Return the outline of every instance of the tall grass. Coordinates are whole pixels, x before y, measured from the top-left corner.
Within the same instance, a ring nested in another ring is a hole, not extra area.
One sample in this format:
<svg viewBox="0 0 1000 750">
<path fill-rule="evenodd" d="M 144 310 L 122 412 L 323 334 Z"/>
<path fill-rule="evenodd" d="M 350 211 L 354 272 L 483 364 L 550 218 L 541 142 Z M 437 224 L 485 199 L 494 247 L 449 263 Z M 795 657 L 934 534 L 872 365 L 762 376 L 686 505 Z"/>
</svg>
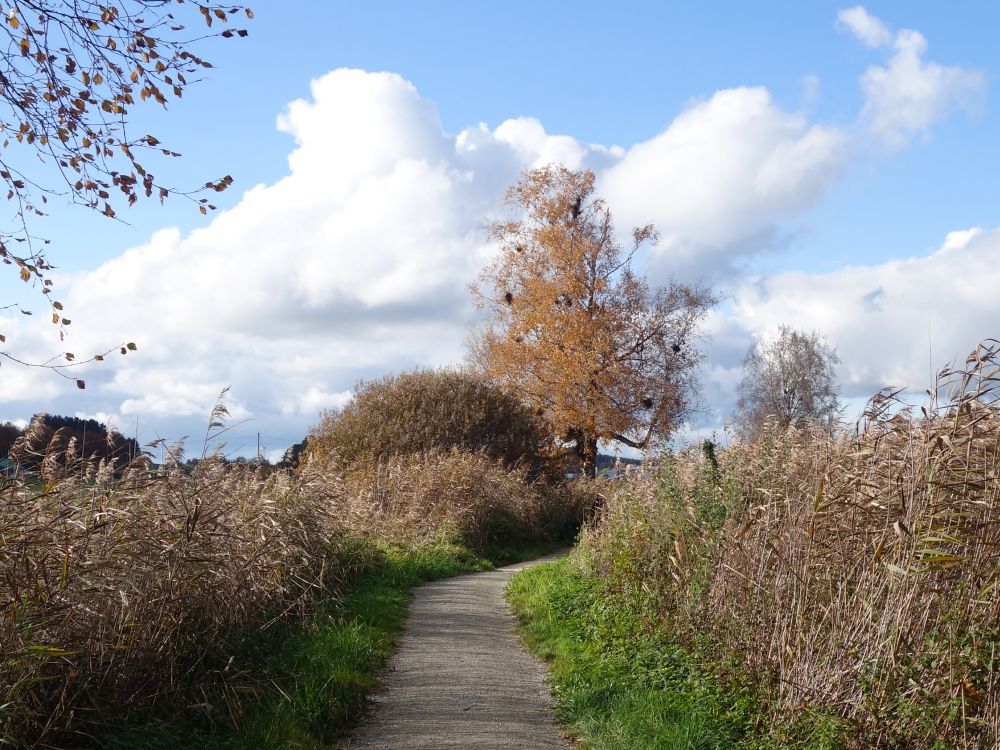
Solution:
<svg viewBox="0 0 1000 750">
<path fill-rule="evenodd" d="M 482 454 L 452 450 L 391 457 L 376 464 L 356 464 L 343 468 L 318 461 L 310 463 L 304 471 L 305 476 L 321 476 L 325 485 L 340 488 L 335 503 L 340 523 L 355 533 L 403 541 L 421 541 L 444 531 L 454 535 L 462 544 L 474 550 L 550 541 L 570 541 L 593 502 L 590 493 L 531 479 L 526 468 L 507 469 L 500 461 Z"/>
<path fill-rule="evenodd" d="M 558 535 L 579 521 L 570 496 L 524 481 L 523 472 L 510 472 L 494 461 L 475 454 L 429 454 L 352 471 L 332 461 L 312 463 L 292 477 L 278 472 L 266 477 L 256 467 L 205 460 L 189 473 L 176 462 L 154 472 L 142 457 L 123 469 L 81 459 L 73 440 L 50 443 L 38 457 L 41 473 L 0 479 L 0 746 L 78 746 L 129 712 L 181 705 L 243 723 L 258 687 L 231 662 L 244 636 L 299 617 L 314 608 L 315 599 L 340 596 L 344 582 L 367 564 L 357 538 L 418 542 L 448 534 L 474 547 L 535 542 Z M 11 451 L 16 458 L 32 444 L 27 437 Z"/>
<path fill-rule="evenodd" d="M 665 459 L 658 474 L 617 486 L 581 547 L 591 569 L 613 586 L 654 592 L 656 616 L 679 638 L 714 662 L 721 679 L 755 684 L 770 713 L 773 733 L 791 746 L 819 733 L 846 746 L 888 748 L 993 748 L 1000 740 L 1000 483 L 998 477 L 1000 422 L 996 398 L 1000 377 L 1000 352 L 994 342 L 978 347 L 961 368 L 942 371 L 930 405 L 917 413 L 900 407 L 891 391 L 873 398 L 856 434 L 770 429 L 753 443 L 737 443 L 717 455 L 694 448 Z"/>
<path fill-rule="evenodd" d="M 68 459 L 57 463 L 50 452 L 41 480 L 19 476 L 4 481 L 0 498 L 0 654 L 0 685 L 3 691 L 0 724 L 4 741 L 28 744 L 61 734 L 80 732 L 129 706 L 149 705 L 169 695 L 235 627 L 264 626 L 268 620 L 302 608 L 311 595 L 326 590 L 347 574 L 336 553 L 338 528 L 331 510 L 308 484 L 279 475 L 262 481 L 251 469 L 204 461 L 190 476 L 177 467 L 153 476 L 140 460 L 115 479 L 110 466 L 75 463 L 70 444 Z"/>
</svg>

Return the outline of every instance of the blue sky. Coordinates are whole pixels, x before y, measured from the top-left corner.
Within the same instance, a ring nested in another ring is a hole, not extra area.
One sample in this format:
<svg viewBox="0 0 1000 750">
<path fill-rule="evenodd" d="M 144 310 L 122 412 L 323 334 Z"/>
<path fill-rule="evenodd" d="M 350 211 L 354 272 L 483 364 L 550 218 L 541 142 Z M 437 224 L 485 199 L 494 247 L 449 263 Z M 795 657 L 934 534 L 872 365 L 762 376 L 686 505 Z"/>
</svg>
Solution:
<svg viewBox="0 0 1000 750">
<path fill-rule="evenodd" d="M 476 231 L 517 169 L 567 154 L 597 171 L 620 220 L 655 220 L 669 241 L 642 261 L 655 282 L 676 274 L 707 277 L 731 298 L 709 323 L 704 430 L 720 426 L 730 411 L 739 358 L 751 340 L 786 322 L 825 330 L 841 353 L 846 394 L 857 398 L 894 378 L 921 390 L 928 372 L 905 342 L 932 334 L 943 359 L 964 354 L 977 335 L 1000 333 L 999 307 L 984 290 L 997 279 L 998 116 L 992 91 L 1000 61 L 994 39 L 1000 8 L 992 3 L 869 3 L 863 8 L 834 3 L 506 3 L 272 2 L 256 6 L 249 37 L 204 47 L 216 67 L 167 112 L 140 111 L 132 122 L 186 155 L 156 172 L 183 187 L 231 172 L 236 184 L 216 201 L 228 216 L 204 218 L 181 200 L 124 211 L 129 226 L 59 207 L 39 230 L 54 239 L 53 254 L 80 326 L 69 341 L 80 348 L 141 338 L 138 355 L 88 372 L 88 391 L 71 393 L 58 378 L 0 370 L 0 419 L 24 418 L 39 410 L 109 416 L 124 425 L 138 418 L 165 438 L 197 433 L 217 388 L 231 383 L 234 412 L 245 417 L 254 450 L 259 429 L 275 452 L 303 434 L 320 409 L 341 404 L 358 376 L 457 361 L 471 313 L 461 297 L 465 282 L 490 251 Z M 421 216 L 375 207 L 363 187 L 391 175 L 384 194 L 417 206 L 427 183 L 442 191 Z M 59 344 L 19 320 L 10 323 L 24 351 L 57 351 Z M 3 299 L 34 301 L 11 277 L 0 279 Z M 881 289 L 882 307 L 860 317 L 858 300 Z M 282 214 L 325 230 L 298 235 L 282 223 Z M 329 73 L 342 68 L 397 74 L 391 79 Z M 975 227 L 982 233 L 952 238 L 955 248 L 936 254 L 950 233 Z M 275 122 L 295 99 L 304 104 L 280 131 Z M 324 275 L 349 264 L 364 267 L 364 275 Z M 376 229 L 397 232 L 396 241 L 364 239 Z M 297 148 L 311 164 L 289 167 L 289 154 Z M 246 264 L 267 267 L 261 278 L 242 276 Z M 977 278 L 921 287 L 973 270 Z M 170 241 L 150 239 L 167 226 L 180 229 Z M 386 271 L 402 262 L 410 286 Z M 227 226 L 253 224 L 246 236 Z M 321 93 L 309 83 L 328 76 Z M 427 170 L 406 173 L 414 160 Z M 477 138 L 480 151 L 461 150 Z M 733 168 L 710 167 L 717 157 Z M 258 184 L 258 199 L 243 195 Z"/>
</svg>

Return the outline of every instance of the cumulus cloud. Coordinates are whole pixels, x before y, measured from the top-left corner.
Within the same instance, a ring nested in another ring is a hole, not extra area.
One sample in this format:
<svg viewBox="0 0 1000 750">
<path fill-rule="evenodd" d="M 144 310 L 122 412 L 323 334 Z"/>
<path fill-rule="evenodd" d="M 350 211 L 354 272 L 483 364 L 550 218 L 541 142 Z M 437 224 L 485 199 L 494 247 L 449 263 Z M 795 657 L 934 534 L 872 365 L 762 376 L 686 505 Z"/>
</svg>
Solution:
<svg viewBox="0 0 1000 750">
<path fill-rule="evenodd" d="M 116 415 L 111 414 L 104 412 L 88 413 L 77 411 L 74 415 L 76 418 L 86 420 L 94 420 L 110 428 L 117 428 Z"/>
<path fill-rule="evenodd" d="M 866 397 L 885 386 L 905 387 L 920 392 L 929 385 L 930 372 L 957 358 L 963 358 L 979 342 L 1000 332 L 1000 308 L 996 303 L 995 289 L 1000 288 L 1000 228 L 987 231 L 974 229 L 950 233 L 941 247 L 930 255 L 891 261 L 875 265 L 849 267 L 822 274 L 788 272 L 740 286 L 734 294 L 732 322 L 754 337 L 776 329 L 783 323 L 803 329 L 823 331 L 837 348 L 842 361 L 841 376 L 847 396 Z"/>
<path fill-rule="evenodd" d="M 834 172 L 842 134 L 776 108 L 765 89 L 733 89 L 687 108 L 661 135 L 630 149 L 584 143 L 568 135 L 551 134 L 533 118 L 510 119 L 491 129 L 481 122 L 453 135 L 444 132 L 434 106 L 398 75 L 339 69 L 312 82 L 311 98 L 292 102 L 277 122 L 294 140 L 286 178 L 248 190 L 237 205 L 187 236 L 168 228 L 94 270 L 69 279 L 64 302 L 74 311 L 73 347 L 82 353 L 125 334 L 139 344 L 139 352 L 87 372 L 88 390 L 72 397 L 88 399 L 87 411 L 163 420 L 203 421 L 223 388 L 232 385 L 227 405 L 234 419 L 252 418 L 267 432 L 304 430 L 321 410 L 343 405 L 356 379 L 395 370 L 460 361 L 466 328 L 474 315 L 466 287 L 493 252 L 482 225 L 501 210 L 503 193 L 522 169 L 556 162 L 601 173 L 601 188 L 624 224 L 655 221 L 665 233 L 665 248 L 713 247 L 718 254 L 741 243 L 755 245 L 775 220 L 795 214 L 815 201 Z M 37 396 L 37 377 L 10 380 L 1 398 L 11 401 Z"/>
<path fill-rule="evenodd" d="M 311 98 L 291 102 L 276 124 L 294 139 L 287 176 L 271 185 L 256 185 L 237 204 L 187 236 L 168 228 L 94 270 L 62 281 L 63 300 L 75 315 L 70 347 L 82 354 L 124 335 L 139 345 L 138 352 L 99 367 L 83 368 L 88 390 L 67 395 L 61 381 L 10 368 L 0 399 L 13 404 L 61 394 L 78 409 L 82 399 L 88 411 L 170 423 L 203 421 L 224 387 L 232 386 L 226 402 L 232 419 L 252 418 L 270 433 L 303 432 L 322 410 L 344 405 L 357 378 L 420 365 L 431 366 L 462 360 L 462 341 L 474 313 L 466 287 L 493 251 L 482 228 L 487 218 L 501 210 L 503 192 L 523 168 L 555 161 L 596 170 L 621 157 L 621 148 L 582 144 L 569 136 L 548 134 L 536 119 L 510 119 L 492 130 L 480 123 L 453 135 L 444 132 L 433 103 L 421 97 L 412 84 L 395 74 L 338 69 L 312 82 Z M 5 330 L 13 348 L 37 360 L 50 356 L 40 348 L 52 341 L 30 321 L 13 320 Z"/>
<path fill-rule="evenodd" d="M 927 133 L 930 126 L 946 118 L 951 112 L 961 109 L 975 109 L 985 91 L 985 77 L 983 72 L 924 60 L 928 40 L 919 32 L 905 28 L 894 34 L 878 19 L 870 15 L 861 5 L 839 12 L 838 24 L 847 29 L 869 47 L 892 47 L 893 53 L 886 66 L 871 65 L 861 76 L 860 84 L 866 100 L 860 118 L 876 137 L 892 147 L 898 148 L 906 145 L 913 136 Z"/>
<path fill-rule="evenodd" d="M 313 385 L 303 392 L 283 402 L 281 406 L 282 412 L 286 414 L 299 414 L 312 417 L 324 411 L 341 409 L 350 401 L 354 393 L 350 390 L 334 392 L 328 392 L 321 387 Z"/>
<path fill-rule="evenodd" d="M 627 227 L 653 222 L 661 232 L 661 240 L 654 252 L 654 264 L 681 277 L 720 277 L 728 273 L 734 260 L 773 247 L 780 242 L 780 221 L 793 219 L 814 205 L 841 169 L 848 135 L 837 127 L 810 123 L 804 115 L 780 110 L 764 87 L 721 90 L 706 101 L 694 104 L 677 117 L 664 132 L 629 149 L 620 161 L 601 175 L 599 189 L 616 211 L 616 217 Z"/>
<path fill-rule="evenodd" d="M 344 405 L 355 382 L 391 371 L 460 362 L 467 328 L 474 315 L 466 287 L 493 252 L 482 226 L 501 211 L 503 193 L 523 169 L 555 162 L 598 172 L 598 192 L 608 200 L 620 229 L 655 222 L 663 240 L 646 260 L 654 284 L 668 276 L 725 278 L 743 258 L 780 246 L 841 171 L 850 150 L 848 131 L 778 107 L 764 87 L 729 88 L 686 107 L 661 133 L 630 147 L 584 143 L 570 135 L 548 133 L 540 121 L 521 116 L 492 127 L 480 122 L 452 135 L 443 130 L 434 105 L 399 75 L 338 69 L 312 82 L 310 98 L 291 102 L 276 124 L 293 139 L 286 176 L 272 184 L 253 186 L 236 205 L 189 234 L 166 228 L 98 268 L 63 280 L 64 302 L 75 314 L 70 346 L 81 357 L 123 337 L 138 342 L 139 352 L 81 371 L 88 384 L 86 392 L 66 387 L 60 380 L 5 366 L 0 402 L 12 410 L 112 415 L 163 435 L 198 434 L 223 387 L 231 386 L 227 403 L 233 419 L 250 419 L 265 435 L 302 435 L 322 410 Z M 731 392 L 739 361 L 754 333 L 785 315 L 799 321 L 780 299 L 801 280 L 780 276 L 740 288 L 738 302 L 710 319 L 714 342 L 706 381 L 719 395 Z M 869 276 L 867 286 L 852 290 L 851 314 L 894 315 L 906 297 L 888 273 Z M 51 333 L 20 317 L 4 329 L 11 347 L 37 361 L 50 357 Z M 803 304 L 834 303 L 806 277 L 817 295 L 802 297 Z M 920 71 L 932 65 L 910 39 Z"/>
<path fill-rule="evenodd" d="M 785 272 L 768 277 L 745 279 L 734 287 L 730 300 L 710 314 L 706 327 L 711 340 L 702 374 L 705 409 L 688 428 L 688 436 L 722 429 L 734 412 L 744 356 L 754 341 L 772 336 L 782 324 L 825 335 L 841 359 L 838 375 L 848 419 L 853 419 L 866 401 L 883 387 L 903 388 L 916 400 L 933 382 L 934 373 L 949 363 L 960 362 L 979 342 L 996 337 L 1000 327 L 1000 309 L 996 304 L 994 291 L 1000 284 L 1000 228 L 989 230 L 971 229 L 949 233 L 940 248 L 929 254 L 868 265 L 846 267 L 826 273 Z"/>
</svg>

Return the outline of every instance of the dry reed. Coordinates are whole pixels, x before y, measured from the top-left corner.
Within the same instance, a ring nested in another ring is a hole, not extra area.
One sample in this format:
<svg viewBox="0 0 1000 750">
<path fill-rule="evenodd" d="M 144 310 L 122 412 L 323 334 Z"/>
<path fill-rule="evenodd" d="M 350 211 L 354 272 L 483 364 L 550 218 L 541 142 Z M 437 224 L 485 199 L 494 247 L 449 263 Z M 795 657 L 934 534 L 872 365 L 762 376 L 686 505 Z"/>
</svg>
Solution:
<svg viewBox="0 0 1000 750">
<path fill-rule="evenodd" d="M 304 613 L 313 597 L 335 595 L 359 563 L 351 537 L 373 537 L 413 544 L 446 532 L 477 548 L 553 538 L 579 520 L 572 496 L 538 484 L 482 455 L 455 452 L 396 459 L 362 470 L 347 470 L 333 462 L 313 461 L 292 477 L 280 472 L 266 477 L 259 467 L 204 460 L 189 472 L 178 464 L 179 449 L 171 449 L 172 464 L 155 470 L 143 457 L 117 472 L 112 465 L 80 460 L 73 440 L 50 443 L 33 461 L 40 473 L 0 479 L 0 744 L 28 747 L 87 745 L 87 736 L 130 710 L 166 705 L 209 691 L 217 709 L 239 717 L 246 692 L 256 690 L 252 675 L 223 674 L 228 649 L 245 634 Z M 23 453 L 31 444 L 29 435 L 11 450 L 13 458 L 28 463 Z"/>
<path fill-rule="evenodd" d="M 39 477 L 19 475 L 0 481 L 0 654 L 0 684 L 4 697 L 0 710 L 0 742 L 30 746 L 58 736 L 64 743 L 126 707 L 148 706 L 171 694 L 233 628 L 267 625 L 268 620 L 301 608 L 313 592 L 326 589 L 344 575 L 335 552 L 338 528 L 321 491 L 279 474 L 263 480 L 251 467 L 227 467 L 214 460 L 203 461 L 191 475 L 176 466 L 153 472 L 142 458 L 116 477 L 110 465 L 77 461 L 72 443 L 47 449 Z"/>
<path fill-rule="evenodd" d="M 340 523 L 354 533 L 410 543 L 427 539 L 442 533 L 453 535 L 464 545 L 474 550 L 564 539 L 578 528 L 589 500 L 565 488 L 530 479 L 527 468 L 506 468 L 501 461 L 482 454 L 452 450 L 391 457 L 375 464 L 357 463 L 341 468 L 324 461 L 309 462 L 303 472 L 307 477 L 322 471 L 327 485 L 332 485 L 331 476 L 336 474 L 339 493 L 335 502 Z"/>
<path fill-rule="evenodd" d="M 832 434 L 827 430 L 768 430 L 753 443 L 737 443 L 716 454 L 692 449 L 666 459 L 658 474 L 617 485 L 583 545 L 594 569 L 616 585 L 654 592 L 658 614 L 679 637 L 725 664 L 743 680 L 755 681 L 769 704 L 774 731 L 788 736 L 823 715 L 846 746 L 874 748 L 994 748 L 1000 738 L 1000 487 L 998 480 L 1000 351 L 995 341 L 979 346 L 962 368 L 942 370 L 931 404 L 916 415 L 899 405 L 894 392 L 884 392 L 872 400 L 856 435 Z"/>
</svg>

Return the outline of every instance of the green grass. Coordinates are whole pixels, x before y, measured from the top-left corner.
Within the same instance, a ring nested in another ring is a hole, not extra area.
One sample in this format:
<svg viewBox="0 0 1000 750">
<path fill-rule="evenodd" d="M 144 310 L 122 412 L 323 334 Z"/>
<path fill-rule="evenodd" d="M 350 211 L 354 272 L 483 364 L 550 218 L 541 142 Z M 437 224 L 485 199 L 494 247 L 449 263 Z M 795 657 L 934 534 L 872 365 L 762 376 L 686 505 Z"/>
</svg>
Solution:
<svg viewBox="0 0 1000 750">
<path fill-rule="evenodd" d="M 384 666 L 397 643 L 414 586 L 427 581 L 492 567 L 491 563 L 452 543 L 439 542 L 414 550 L 386 544 L 361 544 L 353 553 L 365 556 L 364 572 L 351 582 L 340 599 L 322 602 L 307 620 L 277 632 L 253 637 L 240 645 L 229 668 L 234 674 L 201 701 L 192 700 L 187 711 L 175 717 L 149 719 L 120 727 L 99 741 L 100 746 L 117 750 L 163 750 L 181 748 L 204 748 L 208 750 L 323 749 L 356 724 L 368 694 L 376 687 L 378 670 Z"/>
<path fill-rule="evenodd" d="M 749 694 L 722 691 L 683 648 L 673 643 L 644 618 L 642 602 L 631 602 L 604 590 L 599 582 L 583 577 L 570 557 L 523 571 L 514 577 L 506 594 L 520 619 L 526 640 L 534 652 L 551 663 L 553 693 L 557 700 L 559 718 L 584 749 L 601 750 L 628 748 L 635 750 L 710 750 L 764 748 L 769 744 L 753 739 L 754 726 L 761 713 Z"/>
</svg>

